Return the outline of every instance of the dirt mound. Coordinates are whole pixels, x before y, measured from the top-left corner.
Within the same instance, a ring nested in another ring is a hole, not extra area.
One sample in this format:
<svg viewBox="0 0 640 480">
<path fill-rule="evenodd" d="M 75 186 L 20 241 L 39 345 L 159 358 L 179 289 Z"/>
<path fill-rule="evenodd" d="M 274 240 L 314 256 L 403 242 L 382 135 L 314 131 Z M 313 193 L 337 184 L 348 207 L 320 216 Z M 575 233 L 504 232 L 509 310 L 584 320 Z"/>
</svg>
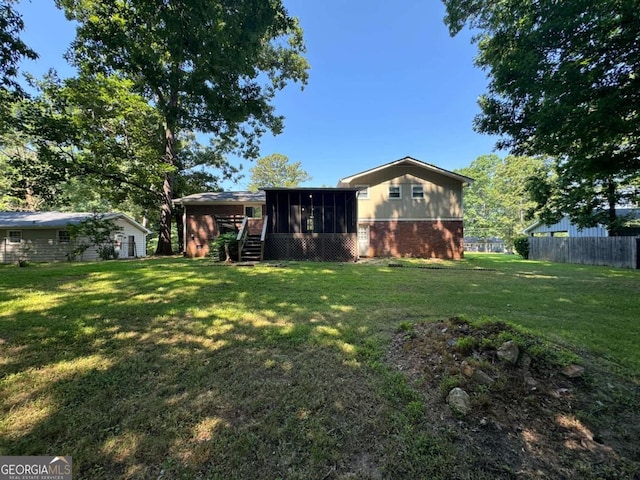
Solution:
<svg viewBox="0 0 640 480">
<path fill-rule="evenodd" d="M 595 363 L 554 347 L 501 323 L 487 323 L 475 326 L 456 318 L 436 323 L 405 324 L 395 337 L 387 357 L 388 361 L 408 375 L 415 386 L 424 394 L 426 428 L 455 444 L 461 463 L 451 478 L 614 479 L 640 479 L 640 415 L 638 383 L 597 368 Z M 471 412 L 465 415 L 454 412 L 445 401 L 453 387 L 460 387 L 469 394 Z M 503 359 L 503 350 L 517 345 L 513 362 Z M 570 362 L 584 365 L 585 370 L 563 371 Z"/>
</svg>

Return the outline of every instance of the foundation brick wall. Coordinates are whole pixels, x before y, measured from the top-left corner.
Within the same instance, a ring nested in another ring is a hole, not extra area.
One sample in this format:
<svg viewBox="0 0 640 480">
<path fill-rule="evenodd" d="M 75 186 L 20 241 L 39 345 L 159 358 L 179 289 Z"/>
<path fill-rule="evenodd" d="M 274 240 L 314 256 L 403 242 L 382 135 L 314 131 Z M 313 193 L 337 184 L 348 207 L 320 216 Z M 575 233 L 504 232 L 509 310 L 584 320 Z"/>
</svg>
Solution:
<svg viewBox="0 0 640 480">
<path fill-rule="evenodd" d="M 463 259 L 463 222 L 455 220 L 443 221 L 377 221 L 369 222 L 370 232 L 370 241 L 369 256 L 378 257 L 388 256 L 451 259 Z"/>
</svg>

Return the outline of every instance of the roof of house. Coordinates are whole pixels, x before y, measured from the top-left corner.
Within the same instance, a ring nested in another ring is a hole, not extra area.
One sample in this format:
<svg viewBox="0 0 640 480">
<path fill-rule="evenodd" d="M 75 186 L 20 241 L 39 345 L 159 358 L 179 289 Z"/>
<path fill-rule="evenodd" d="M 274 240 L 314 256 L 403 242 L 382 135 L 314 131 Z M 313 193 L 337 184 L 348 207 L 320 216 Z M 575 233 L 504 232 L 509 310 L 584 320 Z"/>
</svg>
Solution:
<svg viewBox="0 0 640 480">
<path fill-rule="evenodd" d="M 547 226 L 543 222 L 539 220 L 534 223 L 523 230 L 523 234 L 528 234 L 534 231 L 539 227 L 549 227 L 561 224 L 565 226 L 571 225 L 571 221 L 566 214 L 563 218 L 554 224 Z M 619 217 L 625 217 L 627 221 L 630 221 L 640 219 L 640 208 L 616 208 L 616 215 Z"/>
<path fill-rule="evenodd" d="M 351 191 L 355 192 L 361 189 L 360 188 L 352 187 L 274 187 L 272 188 L 265 188 L 264 191 L 326 191 L 330 192 L 335 191 Z"/>
<path fill-rule="evenodd" d="M 53 212 L 0 212 L 0 228 L 33 229 L 63 228 L 71 224 L 77 224 L 93 216 L 93 213 L 81 212 Z M 109 212 L 102 214 L 105 219 L 114 219 L 121 218 L 147 234 L 152 232 L 125 214 L 116 212 Z"/>
<path fill-rule="evenodd" d="M 266 200 L 264 191 L 253 192 L 247 191 L 231 191 L 227 192 L 206 192 L 194 194 L 173 200 L 175 204 L 209 204 L 232 203 L 264 203 Z"/>
<path fill-rule="evenodd" d="M 411 165 L 420 167 L 430 171 L 438 173 L 457 180 L 467 185 L 473 183 L 474 179 L 441 168 L 436 166 L 416 159 L 408 156 L 402 158 L 350 176 L 340 179 L 338 185 L 350 183 L 359 178 L 390 167 L 401 165 Z"/>
</svg>

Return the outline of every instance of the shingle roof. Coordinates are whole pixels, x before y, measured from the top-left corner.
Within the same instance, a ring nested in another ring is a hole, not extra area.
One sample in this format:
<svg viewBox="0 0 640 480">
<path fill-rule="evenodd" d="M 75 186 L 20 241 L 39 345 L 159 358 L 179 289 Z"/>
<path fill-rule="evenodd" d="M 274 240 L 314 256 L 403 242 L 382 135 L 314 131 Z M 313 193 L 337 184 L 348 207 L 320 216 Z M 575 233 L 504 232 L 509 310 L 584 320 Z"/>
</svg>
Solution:
<svg viewBox="0 0 640 480">
<path fill-rule="evenodd" d="M 465 184 L 470 184 L 474 182 L 474 179 L 447 170 L 411 157 L 407 156 L 386 164 L 380 165 L 371 169 L 340 179 L 338 185 L 350 183 L 355 179 L 362 176 L 397 165 L 404 164 L 409 164 L 424 168 L 433 172 L 436 172 L 448 177 L 453 178 Z"/>
<path fill-rule="evenodd" d="M 640 208 L 616 208 L 616 214 L 618 218 L 624 218 L 626 222 L 631 222 L 640 219 Z M 537 221 L 525 228 L 522 232 L 524 234 L 528 234 L 535 230 L 541 226 L 545 226 L 541 220 L 537 220 Z M 567 223 L 565 224 L 570 226 L 571 221 L 568 215 L 566 215 L 561 218 L 562 219 L 554 224 L 548 226 L 556 225 L 561 222 Z"/>
<path fill-rule="evenodd" d="M 245 191 L 231 191 L 229 192 L 210 192 L 198 193 L 183 197 L 178 199 L 174 199 L 174 203 L 181 204 L 187 204 L 200 203 L 204 204 L 211 203 L 264 203 L 266 200 L 264 191 L 253 192 Z"/>
<path fill-rule="evenodd" d="M 80 212 L 0 212 L 0 228 L 14 228 L 18 229 L 31 228 L 63 228 L 70 224 L 77 224 L 91 217 L 94 213 Z M 123 213 L 110 212 L 103 214 L 105 218 L 123 218 L 140 229 L 149 233 L 150 231 Z"/>
</svg>

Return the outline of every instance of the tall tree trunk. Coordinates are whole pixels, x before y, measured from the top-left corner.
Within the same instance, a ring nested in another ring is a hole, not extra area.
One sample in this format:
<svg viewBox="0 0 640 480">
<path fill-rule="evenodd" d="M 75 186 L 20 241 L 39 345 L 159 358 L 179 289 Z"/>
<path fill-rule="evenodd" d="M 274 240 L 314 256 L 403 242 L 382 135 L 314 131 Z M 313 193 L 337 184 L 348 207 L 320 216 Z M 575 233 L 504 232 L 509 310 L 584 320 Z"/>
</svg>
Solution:
<svg viewBox="0 0 640 480">
<path fill-rule="evenodd" d="M 172 206 L 171 204 L 172 200 L 172 183 L 171 174 L 165 172 L 165 175 L 161 197 L 161 210 L 159 224 L 159 235 L 157 247 L 155 254 L 158 255 L 172 255 L 171 232 Z"/>
<path fill-rule="evenodd" d="M 607 185 L 608 218 L 608 224 L 609 236 L 620 236 L 620 228 L 619 221 L 617 217 L 616 207 L 617 205 L 616 184 L 614 180 L 610 178 Z"/>
<path fill-rule="evenodd" d="M 163 189 L 161 195 L 161 212 L 159 224 L 159 235 L 157 247 L 155 255 L 172 255 L 171 231 L 172 209 L 173 185 L 173 172 L 167 172 L 164 176 Z M 174 143 L 175 141 L 173 128 L 168 124 L 165 130 L 165 135 L 166 139 L 165 146 L 165 160 L 170 166 L 175 166 L 175 156 Z"/>
</svg>

